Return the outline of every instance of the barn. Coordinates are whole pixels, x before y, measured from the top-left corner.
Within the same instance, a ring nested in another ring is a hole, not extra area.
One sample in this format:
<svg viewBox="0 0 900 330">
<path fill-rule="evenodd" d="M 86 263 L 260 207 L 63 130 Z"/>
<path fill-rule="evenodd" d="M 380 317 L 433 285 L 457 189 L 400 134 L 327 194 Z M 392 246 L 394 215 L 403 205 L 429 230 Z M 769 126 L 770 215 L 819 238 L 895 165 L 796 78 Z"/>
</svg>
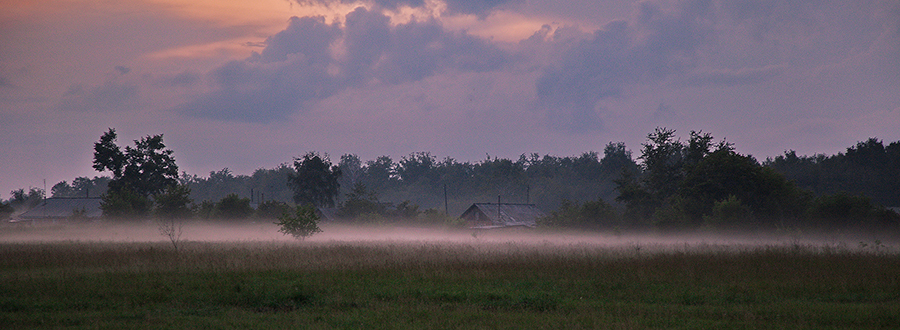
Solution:
<svg viewBox="0 0 900 330">
<path fill-rule="evenodd" d="M 102 215 L 101 204 L 101 200 L 98 196 L 97 198 L 49 198 L 44 200 L 37 206 L 17 216 L 17 221 L 61 220 L 76 218 L 85 219 L 99 219 Z"/>
<path fill-rule="evenodd" d="M 487 229 L 511 227 L 527 227 L 532 228 L 537 225 L 537 220 L 546 215 L 533 204 L 497 203 L 475 203 L 466 210 L 460 217 L 460 218 L 466 222 L 467 227 L 474 229 Z"/>
</svg>

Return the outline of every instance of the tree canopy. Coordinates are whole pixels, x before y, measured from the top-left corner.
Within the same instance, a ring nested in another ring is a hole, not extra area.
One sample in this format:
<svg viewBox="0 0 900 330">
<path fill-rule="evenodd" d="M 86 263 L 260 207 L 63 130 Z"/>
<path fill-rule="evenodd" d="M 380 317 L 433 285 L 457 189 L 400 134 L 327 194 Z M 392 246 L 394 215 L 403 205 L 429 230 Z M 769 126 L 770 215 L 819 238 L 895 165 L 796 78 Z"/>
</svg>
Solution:
<svg viewBox="0 0 900 330">
<path fill-rule="evenodd" d="M 134 147 L 127 145 L 123 151 L 116 143 L 117 135 L 115 129 L 110 128 L 94 146 L 93 168 L 100 172 L 107 170 L 113 174 L 113 178 L 108 182 L 108 191 L 105 195 L 101 207 L 105 215 L 121 217 L 132 215 L 148 215 L 152 207 L 151 196 L 163 193 L 168 187 L 178 183 L 178 168 L 172 155 L 173 151 L 165 147 L 162 134 L 149 136 L 134 141 Z"/>
<path fill-rule="evenodd" d="M 294 165 L 294 172 L 289 174 L 287 183 L 294 193 L 293 198 L 295 203 L 302 205 L 310 204 L 319 207 L 334 207 L 336 198 L 340 191 L 339 179 L 342 173 L 340 168 L 336 165 L 332 165 L 327 156 L 323 156 L 313 152 L 310 152 L 299 158 L 295 158 Z"/>
</svg>

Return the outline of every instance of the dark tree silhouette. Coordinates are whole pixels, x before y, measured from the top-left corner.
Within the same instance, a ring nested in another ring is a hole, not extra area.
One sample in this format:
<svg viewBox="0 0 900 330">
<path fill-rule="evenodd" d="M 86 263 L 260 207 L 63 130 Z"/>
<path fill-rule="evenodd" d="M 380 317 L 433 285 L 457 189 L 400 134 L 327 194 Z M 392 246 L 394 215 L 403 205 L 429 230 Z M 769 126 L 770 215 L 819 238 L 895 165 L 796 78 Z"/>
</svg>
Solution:
<svg viewBox="0 0 900 330">
<path fill-rule="evenodd" d="M 338 181 L 342 173 L 340 169 L 337 165 L 332 165 L 326 156 L 321 156 L 314 152 L 310 152 L 299 158 L 295 158 L 294 165 L 295 172 L 288 175 L 288 185 L 294 192 L 294 202 L 301 205 L 305 205 L 310 204 L 319 207 L 334 207 L 336 197 L 339 193 L 340 186 Z"/>
</svg>

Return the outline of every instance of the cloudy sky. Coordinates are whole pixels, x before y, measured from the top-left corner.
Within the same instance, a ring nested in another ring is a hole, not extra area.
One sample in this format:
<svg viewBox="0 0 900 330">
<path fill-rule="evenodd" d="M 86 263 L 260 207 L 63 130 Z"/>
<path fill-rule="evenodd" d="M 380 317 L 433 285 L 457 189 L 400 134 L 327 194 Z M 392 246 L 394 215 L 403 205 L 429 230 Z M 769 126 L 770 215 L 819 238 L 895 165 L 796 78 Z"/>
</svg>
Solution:
<svg viewBox="0 0 900 330">
<path fill-rule="evenodd" d="M 801 154 L 834 153 L 872 136 L 887 141 L 900 141 L 900 2 L 893 0 L 742 1 L 522 0 L 257 0 L 154 0 L 0 1 L 0 199 L 16 188 L 51 186 L 58 181 L 100 174 L 91 170 L 92 146 L 107 128 L 117 128 L 120 146 L 146 135 L 162 133 L 182 170 L 203 176 L 226 167 L 241 174 L 275 166 L 310 151 L 326 152 L 334 158 L 353 152 L 366 161 L 385 154 L 397 159 L 417 150 L 465 161 L 479 161 L 487 155 L 514 158 L 525 152 L 566 156 L 602 149 L 610 141 L 624 141 L 636 154 L 647 133 L 660 126 L 676 129 L 682 138 L 691 130 L 702 130 L 734 143 L 738 151 L 763 160 L 791 149 Z"/>
</svg>

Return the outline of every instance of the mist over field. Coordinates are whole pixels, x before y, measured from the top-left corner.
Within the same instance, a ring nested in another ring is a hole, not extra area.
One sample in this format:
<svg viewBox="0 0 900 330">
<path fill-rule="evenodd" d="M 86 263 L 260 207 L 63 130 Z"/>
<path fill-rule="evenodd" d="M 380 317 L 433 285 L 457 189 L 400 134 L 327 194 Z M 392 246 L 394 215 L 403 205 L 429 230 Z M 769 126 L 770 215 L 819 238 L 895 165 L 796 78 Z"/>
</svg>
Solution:
<svg viewBox="0 0 900 330">
<path fill-rule="evenodd" d="M 770 247 L 834 248 L 863 251 L 876 249 L 881 253 L 897 253 L 900 240 L 893 234 L 858 231 L 837 232 L 831 231 L 784 231 L 756 232 L 724 231 L 660 232 L 588 232 L 577 230 L 553 229 L 508 228 L 485 230 L 432 226 L 374 225 L 319 223 L 323 231 L 301 241 L 278 232 L 278 226 L 269 222 L 230 224 L 199 222 L 186 222 L 180 240 L 181 244 L 203 243 L 224 244 L 230 243 L 253 244 L 285 244 L 299 248 L 329 244 L 357 245 L 361 246 L 398 244 L 407 245 L 490 246 L 503 245 L 534 249 L 564 250 L 574 248 L 607 249 L 611 251 L 624 250 L 637 250 L 661 252 L 672 251 L 695 251 L 709 249 L 735 252 Z M 5 225 L 0 229 L 0 243 L 46 244 L 59 243 L 168 243 L 168 238 L 160 233 L 157 224 L 151 221 L 124 223 L 102 223 L 21 225 L 17 226 Z"/>
<path fill-rule="evenodd" d="M 301 241 L 277 232 L 277 226 L 264 222 L 233 224 L 187 222 L 177 250 L 151 221 L 124 223 L 90 223 L 2 225 L 0 235 L 0 328 L 137 328 L 174 329 L 203 327 L 224 328 L 377 328 L 410 329 L 512 328 L 521 329 L 772 328 L 816 329 L 829 328 L 892 329 L 900 320 L 900 264 L 896 236 L 883 233 L 787 232 L 754 232 L 630 233 L 529 229 L 479 230 L 421 226 L 320 224 L 322 232 Z"/>
</svg>

